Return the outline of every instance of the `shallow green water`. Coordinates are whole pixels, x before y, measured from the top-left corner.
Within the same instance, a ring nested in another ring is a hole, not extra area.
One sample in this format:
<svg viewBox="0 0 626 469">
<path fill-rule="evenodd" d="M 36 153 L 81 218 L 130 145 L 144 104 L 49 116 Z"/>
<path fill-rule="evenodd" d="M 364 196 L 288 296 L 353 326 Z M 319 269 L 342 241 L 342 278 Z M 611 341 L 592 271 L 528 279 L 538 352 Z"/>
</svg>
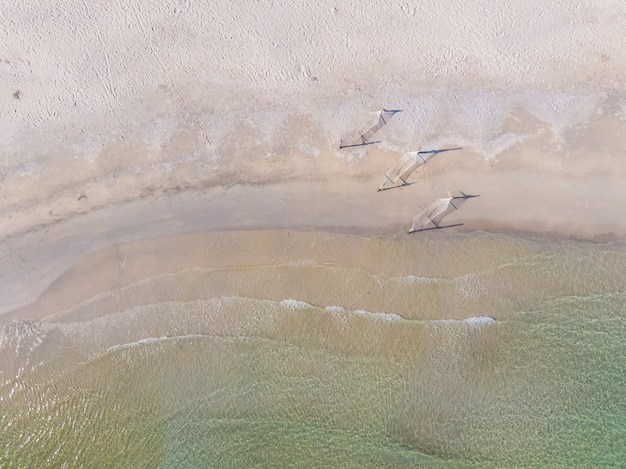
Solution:
<svg viewBox="0 0 626 469">
<path fill-rule="evenodd" d="M 422 264 L 406 274 L 407 281 L 370 271 L 382 284 L 379 295 L 393 291 L 395 306 L 419 292 L 436 302 L 462 290 L 469 312 L 481 320 L 407 318 L 403 305 L 377 313 L 342 308 L 334 302 L 316 306 L 300 301 L 200 295 L 190 299 L 186 288 L 194 281 L 186 271 L 166 278 L 169 286 L 177 286 L 179 297 L 165 302 L 163 278 L 148 281 L 99 299 L 99 308 L 112 298 L 152 290 L 151 299 L 85 322 L 13 322 L 0 335 L 0 429 L 0 467 L 620 467 L 626 460 L 626 301 L 622 273 L 626 252 L 622 245 L 601 246 L 588 243 L 542 243 L 481 235 L 428 237 L 429 248 L 441 251 L 458 272 L 450 278 L 437 263 L 438 277 L 421 278 L 432 267 Z M 369 240 L 368 249 L 395 256 L 404 241 Z M 341 277 L 354 292 L 371 280 L 345 274 L 353 265 L 340 265 Z M 472 273 L 469 259 L 481 255 L 481 248 L 496 266 Z M 268 272 L 275 273 L 269 266 L 254 277 L 271 285 Z M 295 266 L 298 276 L 315 267 L 312 263 Z M 479 252 L 458 255 L 471 242 Z M 208 281 L 202 272 L 194 271 L 195 281 Z M 370 300 L 350 297 L 368 307 Z"/>
</svg>

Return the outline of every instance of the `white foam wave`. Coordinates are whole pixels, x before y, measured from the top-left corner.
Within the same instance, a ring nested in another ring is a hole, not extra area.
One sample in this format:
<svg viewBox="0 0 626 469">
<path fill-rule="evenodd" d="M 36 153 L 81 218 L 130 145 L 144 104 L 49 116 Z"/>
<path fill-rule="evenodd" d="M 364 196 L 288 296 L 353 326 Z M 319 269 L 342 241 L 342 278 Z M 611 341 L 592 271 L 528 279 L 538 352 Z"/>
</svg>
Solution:
<svg viewBox="0 0 626 469">
<path fill-rule="evenodd" d="M 304 308 L 308 308 L 312 307 L 312 305 L 304 301 L 297 300 L 293 299 L 284 299 L 280 301 L 281 305 L 296 309 Z"/>
<path fill-rule="evenodd" d="M 360 315 L 369 317 L 380 320 L 391 321 L 403 320 L 402 316 L 394 313 L 374 312 L 359 309 L 352 312 L 356 315 Z"/>
<path fill-rule="evenodd" d="M 490 316 L 473 316 L 463 320 L 464 323 L 475 326 L 481 326 L 491 324 L 495 322 L 495 318 L 494 318 Z"/>
<path fill-rule="evenodd" d="M 206 335 L 200 334 L 189 334 L 185 335 L 177 336 L 172 336 L 150 337 L 138 340 L 138 341 L 121 344 L 116 345 L 108 348 L 107 353 L 113 352 L 118 350 L 130 348 L 158 342 L 162 342 L 166 341 L 199 337 L 207 337 Z"/>
<path fill-rule="evenodd" d="M 325 306 L 324 310 L 332 313 L 337 314 L 344 316 L 365 316 L 374 319 L 378 320 L 391 321 L 403 320 L 404 318 L 396 313 L 374 312 L 366 311 L 368 310 L 359 309 L 351 311 L 341 306 L 335 305 Z"/>
<path fill-rule="evenodd" d="M 422 322 L 433 325 L 447 325 L 466 324 L 472 326 L 479 327 L 491 324 L 495 322 L 495 318 L 488 316 L 472 316 L 462 320 L 456 319 L 447 319 L 427 320 Z"/>
<path fill-rule="evenodd" d="M 407 283 L 435 283 L 440 281 L 443 279 L 432 277 L 428 277 L 411 275 L 407 275 L 407 276 L 398 277 L 397 280 L 406 282 Z"/>
</svg>

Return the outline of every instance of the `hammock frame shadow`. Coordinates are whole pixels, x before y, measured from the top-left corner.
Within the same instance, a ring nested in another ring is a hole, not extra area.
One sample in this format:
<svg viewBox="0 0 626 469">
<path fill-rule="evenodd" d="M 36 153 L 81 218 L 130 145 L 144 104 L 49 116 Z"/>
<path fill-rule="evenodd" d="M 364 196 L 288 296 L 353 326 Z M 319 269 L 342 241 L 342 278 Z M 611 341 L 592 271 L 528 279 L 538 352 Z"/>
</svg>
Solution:
<svg viewBox="0 0 626 469">
<path fill-rule="evenodd" d="M 408 233 L 409 234 L 425 231 L 436 230 L 455 227 L 463 226 L 465 224 L 463 223 L 458 223 L 456 224 L 447 225 L 441 226 L 436 226 L 432 227 L 413 230 L 409 230 Z"/>
<path fill-rule="evenodd" d="M 380 141 L 371 141 L 372 136 L 382 127 L 388 124 L 389 120 L 396 114 L 403 111 L 401 110 L 392 109 L 392 110 L 383 108 L 382 110 L 372 112 L 368 114 L 369 120 L 360 130 L 351 134 L 345 135 L 341 138 L 339 149 L 346 148 L 364 146 L 376 143 L 380 143 Z"/>
<path fill-rule="evenodd" d="M 423 231 L 454 227 L 463 225 L 462 223 L 450 225 L 440 225 L 443 218 L 459 208 L 467 200 L 471 198 L 479 197 L 480 195 L 465 194 L 464 192 L 460 192 L 461 195 L 455 196 L 451 195 L 446 198 L 437 199 L 413 218 L 413 224 L 408 233 L 413 233 Z"/>
<path fill-rule="evenodd" d="M 343 145 L 339 147 L 340 149 L 347 148 L 355 147 L 359 147 L 376 144 L 383 142 L 380 140 L 378 141 L 365 141 L 362 143 L 349 144 Z"/>
<path fill-rule="evenodd" d="M 433 150 L 419 150 L 416 152 L 408 152 L 403 155 L 393 168 L 385 173 L 383 183 L 379 186 L 378 191 L 402 187 L 412 184 L 407 181 L 409 176 L 419 167 L 426 164 L 433 157 L 440 153 L 450 151 L 461 150 L 462 147 Z M 429 155 L 425 159 L 421 155 Z M 400 179 L 400 184 L 397 183 Z M 389 187 L 384 186 L 389 185 Z"/>
</svg>

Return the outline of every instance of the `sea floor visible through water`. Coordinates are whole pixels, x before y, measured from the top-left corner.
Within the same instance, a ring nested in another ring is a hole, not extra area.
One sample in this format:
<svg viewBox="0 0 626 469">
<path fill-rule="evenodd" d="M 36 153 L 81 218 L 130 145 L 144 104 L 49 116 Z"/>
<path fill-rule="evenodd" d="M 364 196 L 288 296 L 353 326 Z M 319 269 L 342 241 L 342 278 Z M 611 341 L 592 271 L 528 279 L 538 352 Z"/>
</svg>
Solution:
<svg viewBox="0 0 626 469">
<path fill-rule="evenodd" d="M 286 231 L 216 232 L 121 245 L 97 265 L 114 281 L 99 291 L 75 297 L 71 305 L 41 321 L 15 320 L 0 331 L 0 467 L 619 467 L 626 459 L 626 297 L 623 278 L 626 244 L 528 239 L 482 232 L 437 231 L 413 236 L 359 237 L 351 234 Z M 71 271 L 55 288 L 81 288 Z"/>
</svg>

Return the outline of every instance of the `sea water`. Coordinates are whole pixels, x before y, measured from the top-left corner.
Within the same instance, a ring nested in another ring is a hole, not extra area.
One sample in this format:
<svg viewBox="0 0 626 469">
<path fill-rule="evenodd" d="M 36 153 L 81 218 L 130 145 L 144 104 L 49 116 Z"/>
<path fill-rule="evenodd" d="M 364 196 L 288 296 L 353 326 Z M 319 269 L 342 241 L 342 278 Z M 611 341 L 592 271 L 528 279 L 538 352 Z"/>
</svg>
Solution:
<svg viewBox="0 0 626 469">
<path fill-rule="evenodd" d="M 530 239 L 485 233 L 440 232 L 363 239 L 355 236 L 273 233 L 277 245 L 289 238 L 302 248 L 299 256 L 240 262 L 218 268 L 208 263 L 156 274 L 96 295 L 45 321 L 12 321 L 0 331 L 0 467 L 309 467 L 516 467 L 620 467 L 626 460 L 626 301 L 624 274 L 626 245 Z M 232 236 L 228 245 L 215 243 L 216 252 L 232 252 L 238 241 Z M 132 248 L 118 250 L 125 265 L 132 264 Z M 296 242 L 314 236 L 318 243 Z"/>
</svg>

